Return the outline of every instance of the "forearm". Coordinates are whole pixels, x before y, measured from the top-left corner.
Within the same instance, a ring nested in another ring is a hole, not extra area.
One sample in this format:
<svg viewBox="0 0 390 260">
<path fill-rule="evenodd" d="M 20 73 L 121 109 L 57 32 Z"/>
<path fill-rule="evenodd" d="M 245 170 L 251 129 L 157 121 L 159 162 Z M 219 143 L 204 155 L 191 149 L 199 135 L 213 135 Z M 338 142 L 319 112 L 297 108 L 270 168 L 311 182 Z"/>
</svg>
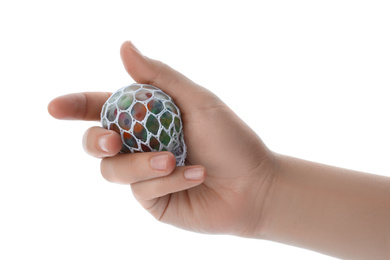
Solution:
<svg viewBox="0 0 390 260">
<path fill-rule="evenodd" d="M 264 209 L 264 213 L 262 221 L 262 238 L 305 248 L 344 259 L 390 259 L 390 178 L 353 171 L 310 162 L 290 157 L 277 155 L 275 182 L 269 193 Z"/>
</svg>

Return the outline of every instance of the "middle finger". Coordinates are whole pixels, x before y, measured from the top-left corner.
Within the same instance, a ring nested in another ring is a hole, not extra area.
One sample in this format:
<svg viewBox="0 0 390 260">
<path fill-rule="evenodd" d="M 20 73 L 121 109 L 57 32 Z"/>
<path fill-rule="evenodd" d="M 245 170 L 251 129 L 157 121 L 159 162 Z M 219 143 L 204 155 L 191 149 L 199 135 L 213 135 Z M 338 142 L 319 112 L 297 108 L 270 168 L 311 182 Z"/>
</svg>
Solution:
<svg viewBox="0 0 390 260">
<path fill-rule="evenodd" d="M 175 156 L 169 152 L 148 152 L 144 153 L 124 154 L 118 154 L 117 156 L 104 158 L 101 163 L 101 173 L 105 179 L 111 182 L 126 184 L 130 184 L 141 181 L 157 178 L 168 175 L 175 169 L 176 163 Z"/>
</svg>

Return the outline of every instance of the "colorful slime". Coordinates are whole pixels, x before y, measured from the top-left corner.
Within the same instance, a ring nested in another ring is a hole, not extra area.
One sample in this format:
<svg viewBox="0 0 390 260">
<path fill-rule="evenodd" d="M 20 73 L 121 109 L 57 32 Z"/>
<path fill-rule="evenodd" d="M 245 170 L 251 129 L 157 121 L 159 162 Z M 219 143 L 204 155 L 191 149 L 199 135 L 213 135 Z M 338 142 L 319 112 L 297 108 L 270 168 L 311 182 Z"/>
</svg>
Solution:
<svg viewBox="0 0 390 260">
<path fill-rule="evenodd" d="M 107 129 L 116 131 L 121 137 L 123 144 L 121 151 L 123 153 L 147 152 L 162 151 L 170 151 L 175 155 L 177 166 L 183 166 L 186 156 L 186 147 L 183 136 L 180 111 L 171 98 L 161 90 L 153 86 L 144 84 L 134 84 L 117 90 L 106 102 L 103 106 L 101 114 L 101 118 L 102 126 Z"/>
</svg>

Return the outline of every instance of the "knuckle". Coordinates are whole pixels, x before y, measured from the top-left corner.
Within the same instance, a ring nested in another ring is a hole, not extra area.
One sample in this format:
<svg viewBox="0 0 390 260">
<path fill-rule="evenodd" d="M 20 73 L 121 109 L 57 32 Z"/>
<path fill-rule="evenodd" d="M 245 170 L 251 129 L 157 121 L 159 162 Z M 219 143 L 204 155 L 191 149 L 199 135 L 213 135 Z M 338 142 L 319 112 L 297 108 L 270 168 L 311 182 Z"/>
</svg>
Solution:
<svg viewBox="0 0 390 260">
<path fill-rule="evenodd" d="M 100 166 L 101 176 L 102 174 L 103 178 L 110 182 L 118 183 L 123 184 L 131 184 L 137 181 L 137 172 L 134 168 L 134 159 L 131 155 L 127 154 L 119 154 L 113 157 L 108 157 L 102 158 Z"/>
<path fill-rule="evenodd" d="M 142 201 L 147 200 L 146 197 L 148 197 L 146 193 L 145 194 L 145 189 L 142 188 L 143 185 L 139 185 L 139 183 L 133 183 L 135 184 L 131 184 L 131 189 L 134 196 L 137 201 Z"/>
<path fill-rule="evenodd" d="M 157 186 L 153 188 L 157 189 L 157 187 L 169 187 L 171 185 L 172 181 L 172 176 L 168 175 L 169 176 L 162 177 L 157 180 L 159 181 L 156 181 L 155 186 Z"/>
<path fill-rule="evenodd" d="M 131 184 L 131 186 L 132 192 L 135 198 L 139 201 L 148 201 L 157 197 L 159 197 L 159 189 L 158 185 L 155 185 L 154 181 L 147 181 L 147 184 L 146 182 L 142 183 L 137 183 Z"/>
</svg>

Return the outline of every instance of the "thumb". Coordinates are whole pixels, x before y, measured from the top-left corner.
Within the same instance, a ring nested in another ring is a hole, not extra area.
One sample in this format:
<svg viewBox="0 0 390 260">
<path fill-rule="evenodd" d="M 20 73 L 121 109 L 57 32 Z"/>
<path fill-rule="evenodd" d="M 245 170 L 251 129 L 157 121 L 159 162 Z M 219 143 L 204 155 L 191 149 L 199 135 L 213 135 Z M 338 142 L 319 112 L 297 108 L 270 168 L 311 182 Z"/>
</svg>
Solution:
<svg viewBox="0 0 390 260">
<path fill-rule="evenodd" d="M 161 89 L 172 97 L 180 108 L 184 110 L 191 104 L 196 104 L 196 106 L 218 100 L 212 93 L 192 81 L 179 72 L 160 61 L 149 58 L 143 55 L 130 41 L 127 41 L 122 44 L 120 51 L 122 61 L 126 70 L 135 81 L 142 84 L 148 84 L 153 85 Z"/>
</svg>

